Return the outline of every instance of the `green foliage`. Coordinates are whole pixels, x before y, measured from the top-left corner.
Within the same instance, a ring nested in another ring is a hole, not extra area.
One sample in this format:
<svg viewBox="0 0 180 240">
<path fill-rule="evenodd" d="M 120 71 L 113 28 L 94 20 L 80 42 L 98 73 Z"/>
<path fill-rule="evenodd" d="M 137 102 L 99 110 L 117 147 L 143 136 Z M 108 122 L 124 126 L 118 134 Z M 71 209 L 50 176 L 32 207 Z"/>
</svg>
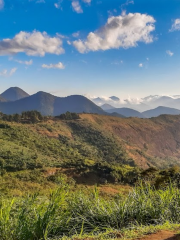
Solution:
<svg viewBox="0 0 180 240">
<path fill-rule="evenodd" d="M 61 185 L 61 187 L 55 191 L 51 193 L 49 197 L 41 197 L 36 195 L 10 200 L 1 199 L 0 208 L 0 237 L 4 240 L 24 240 L 57 239 L 66 236 L 70 237 L 75 234 L 80 236 L 84 234 L 97 234 L 105 232 L 109 229 L 121 231 L 125 228 L 130 228 L 135 223 L 140 226 L 159 225 L 165 224 L 168 221 L 172 223 L 180 223 L 180 190 L 170 185 L 162 190 L 156 190 L 148 185 L 144 187 L 141 186 L 135 189 L 125 198 L 106 200 L 100 197 L 97 188 L 85 195 L 84 193 L 80 192 L 73 193 L 69 189 L 67 185 Z"/>
<path fill-rule="evenodd" d="M 128 165 L 134 166 L 134 163 L 127 155 L 120 144 L 118 145 L 114 139 L 95 128 L 85 126 L 83 122 L 79 121 L 68 121 L 68 127 L 72 133 L 73 139 L 63 134 L 58 134 L 59 137 L 49 137 L 45 134 L 41 134 L 37 133 L 47 131 L 54 134 L 61 129 L 62 122 L 53 121 L 53 124 L 45 123 L 44 122 L 36 124 L 12 124 L 4 121 L 0 122 L 0 168 L 9 172 L 15 171 L 39 169 L 46 167 L 54 167 L 58 168 L 63 167 L 67 168 L 74 167 L 78 173 L 89 172 L 93 172 L 110 181 L 120 181 L 123 179 L 122 174 L 126 168 L 128 169 Z M 24 113 L 21 115 L 25 118 L 29 117 L 28 113 Z M 133 172 L 134 168 L 128 170 Z M 118 166 L 120 170 L 117 170 Z"/>
<path fill-rule="evenodd" d="M 75 113 L 72 113 L 68 111 L 64 114 L 60 114 L 62 115 L 55 117 L 60 119 L 63 120 L 76 120 L 80 119 L 80 118 L 79 114 Z"/>
<path fill-rule="evenodd" d="M 96 128 L 83 122 L 69 122 L 69 126 L 70 126 L 72 130 L 74 135 L 76 136 L 76 140 L 80 142 L 86 143 L 86 145 L 90 147 L 90 151 L 86 152 L 84 148 L 81 147 L 80 151 L 85 157 L 89 157 L 93 153 L 95 159 L 110 162 L 114 162 L 116 163 L 128 165 L 135 166 L 135 164 L 133 160 L 129 158 L 126 152 L 121 145 L 117 143 L 117 140 L 112 137 L 112 136 L 104 134 L 103 132 Z"/>
<path fill-rule="evenodd" d="M 21 123 L 36 123 L 40 121 L 47 119 L 41 115 L 41 113 L 35 110 L 33 111 L 26 111 L 21 113 L 23 114 L 18 114 L 8 115 L 1 113 L 0 114 L 0 118 L 5 121 Z"/>
</svg>

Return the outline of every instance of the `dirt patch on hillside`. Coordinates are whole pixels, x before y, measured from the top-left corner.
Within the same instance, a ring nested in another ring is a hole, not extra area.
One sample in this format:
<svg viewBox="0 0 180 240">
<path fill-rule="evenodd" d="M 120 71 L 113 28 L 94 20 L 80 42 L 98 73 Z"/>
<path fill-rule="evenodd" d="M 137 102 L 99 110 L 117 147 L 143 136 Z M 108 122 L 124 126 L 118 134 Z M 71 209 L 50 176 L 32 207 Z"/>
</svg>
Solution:
<svg viewBox="0 0 180 240">
<path fill-rule="evenodd" d="M 137 240 L 180 240 L 180 235 L 178 235 L 170 231 L 160 231 L 160 232 L 153 234 L 147 236 L 142 238 L 138 238 Z"/>
<path fill-rule="evenodd" d="M 111 134 L 116 140 L 120 144 L 125 148 L 128 154 L 135 162 L 141 168 L 145 169 L 153 165 L 159 167 L 162 165 L 168 164 L 170 161 L 173 166 L 179 164 L 180 152 L 180 115 L 178 116 L 163 115 L 157 118 L 146 119 L 132 118 L 123 118 L 113 117 L 94 115 L 90 115 L 82 114 L 81 117 L 83 120 L 87 120 L 98 127 L 99 130 L 105 133 Z M 161 164 L 157 166 L 156 163 L 161 161 L 162 160 Z"/>
</svg>

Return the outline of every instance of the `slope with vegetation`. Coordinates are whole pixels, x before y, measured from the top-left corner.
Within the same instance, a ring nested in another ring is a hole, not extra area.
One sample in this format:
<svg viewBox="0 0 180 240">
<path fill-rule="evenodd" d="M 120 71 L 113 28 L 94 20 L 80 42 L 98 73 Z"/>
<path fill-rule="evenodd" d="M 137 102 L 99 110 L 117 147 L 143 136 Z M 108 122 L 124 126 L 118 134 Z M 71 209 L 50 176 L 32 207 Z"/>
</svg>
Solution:
<svg viewBox="0 0 180 240">
<path fill-rule="evenodd" d="M 7 115 L 1 113 L 0 129 L 0 238 L 4 240 L 38 240 L 42 239 L 49 240 L 68 238 L 73 239 L 84 239 L 88 238 L 98 239 L 117 238 L 132 236 L 137 237 L 143 233 L 160 229 L 175 228 L 179 227 L 180 179 L 180 167 L 174 167 L 163 169 L 172 165 L 179 165 L 178 157 L 179 151 L 179 145 L 174 143 L 179 141 L 179 116 L 163 116 L 152 119 L 128 119 L 92 114 L 78 114 L 69 112 L 53 117 L 45 117 L 36 111 L 29 111 L 21 114 Z M 165 157 L 166 151 L 159 146 L 168 146 L 172 150 L 168 152 L 168 158 Z M 159 150 L 159 157 L 154 157 Z M 167 139 L 164 143 L 161 139 Z M 95 189 L 92 185 L 98 185 Z"/>
<path fill-rule="evenodd" d="M 170 167 L 174 165 L 180 165 L 179 159 L 180 153 L 180 125 L 179 127 L 180 116 L 169 116 L 163 115 L 157 118 L 147 119 L 127 118 L 121 118 L 92 114 L 78 114 L 68 112 L 55 118 L 49 117 L 44 117 L 36 111 L 24 112 L 20 115 L 16 114 L 12 115 L 2 115 L 2 120 L 0 126 L 0 134 L 2 143 L 8 141 L 5 145 L 11 149 L 11 145 L 18 145 L 18 149 L 24 147 L 26 151 L 33 152 L 45 157 L 36 157 L 40 160 L 41 158 L 46 159 L 50 158 L 51 160 L 47 162 L 48 166 L 56 167 L 62 164 L 65 160 L 73 164 L 73 161 L 82 161 L 86 160 L 92 162 L 104 162 L 114 164 L 129 165 L 133 167 L 137 166 L 145 169 L 152 166 L 160 168 Z"/>
<path fill-rule="evenodd" d="M 94 171 L 104 179 L 121 179 L 122 175 L 115 177 L 118 171 L 125 171 L 118 166 L 130 166 L 130 168 L 138 167 L 144 169 L 151 167 L 164 168 L 176 165 L 180 165 L 179 159 L 180 151 L 180 131 L 179 127 L 180 116 L 163 116 L 152 119 L 142 119 L 132 118 L 126 119 L 101 115 L 83 114 L 79 115 L 75 113 L 68 112 L 55 118 L 49 117 L 43 117 L 38 111 L 31 111 L 29 112 L 24 112 L 20 115 L 16 114 L 12 115 L 1 115 L 0 130 L 0 135 L 1 149 L 0 156 L 1 164 L 5 170 L 21 170 L 32 169 L 42 167 L 52 167 L 57 168 L 66 166 L 78 169 L 79 167 L 84 172 L 90 173 Z M 105 169 L 103 174 L 99 169 L 101 167 Z"/>
</svg>

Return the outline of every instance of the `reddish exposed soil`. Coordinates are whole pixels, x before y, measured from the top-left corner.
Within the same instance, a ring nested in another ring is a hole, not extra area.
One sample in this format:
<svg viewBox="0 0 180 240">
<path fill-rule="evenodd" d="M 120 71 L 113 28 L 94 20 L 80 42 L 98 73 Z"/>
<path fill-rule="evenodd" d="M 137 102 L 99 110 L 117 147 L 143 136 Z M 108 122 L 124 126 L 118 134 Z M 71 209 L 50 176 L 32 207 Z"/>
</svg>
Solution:
<svg viewBox="0 0 180 240">
<path fill-rule="evenodd" d="M 95 115 L 82 114 L 80 118 L 85 119 L 92 124 L 97 126 L 101 131 L 110 133 L 115 136 L 118 141 L 124 146 L 130 157 L 134 159 L 137 165 L 143 168 L 148 168 L 150 163 L 147 158 L 158 158 L 165 159 L 170 158 L 172 163 L 172 159 L 179 161 L 180 155 L 180 115 L 178 116 L 163 115 L 157 118 L 146 119 L 130 118 L 125 119 L 121 118 Z"/>
<path fill-rule="evenodd" d="M 162 167 L 166 164 L 167 168 L 167 163 L 173 165 L 180 165 L 180 115 L 176 116 L 167 115 L 163 115 L 157 118 L 146 119 L 132 118 L 122 118 L 114 117 L 92 114 L 81 114 L 80 117 L 85 126 L 94 128 L 103 133 L 103 134 L 112 138 L 127 151 L 128 157 L 133 159 L 138 166 L 144 169 L 146 169 L 151 166 Z M 46 136 L 50 138 L 58 138 L 60 134 L 67 137 L 73 141 L 73 133 L 71 128 L 66 121 L 54 121 L 52 120 L 42 125 L 28 126 L 30 128 L 34 131 Z M 161 164 L 155 164 L 159 162 Z"/>
<path fill-rule="evenodd" d="M 178 235 L 170 231 L 160 231 L 160 232 L 153 234 L 147 236 L 142 238 L 136 239 L 139 240 L 180 240 L 180 235 Z"/>
</svg>

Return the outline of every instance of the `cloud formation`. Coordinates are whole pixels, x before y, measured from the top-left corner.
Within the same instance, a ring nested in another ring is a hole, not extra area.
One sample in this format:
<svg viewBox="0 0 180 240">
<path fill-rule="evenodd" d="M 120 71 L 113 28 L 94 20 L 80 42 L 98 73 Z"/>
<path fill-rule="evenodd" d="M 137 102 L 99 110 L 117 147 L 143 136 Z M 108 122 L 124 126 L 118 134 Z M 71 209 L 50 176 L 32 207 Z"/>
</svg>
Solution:
<svg viewBox="0 0 180 240">
<path fill-rule="evenodd" d="M 174 54 L 172 51 L 168 50 L 166 52 L 171 58 Z"/>
<path fill-rule="evenodd" d="M 30 65 L 34 64 L 33 63 L 33 60 L 26 61 L 16 60 L 14 61 L 21 64 Z"/>
<path fill-rule="evenodd" d="M 91 2 L 91 0 L 81 0 L 84 2 L 90 4 Z"/>
<path fill-rule="evenodd" d="M 121 10 L 123 10 L 123 8 L 131 4 L 134 4 L 134 1 L 132 0 L 128 0 L 123 4 L 121 6 Z"/>
<path fill-rule="evenodd" d="M 116 17 L 112 17 L 108 18 L 106 25 L 94 32 L 89 33 L 86 40 L 77 40 L 73 42 L 74 47 L 81 53 L 85 53 L 90 51 L 94 51 L 114 49 L 136 47 L 138 44 L 138 42 L 150 43 L 154 40 L 151 32 L 155 30 L 155 19 L 151 16 L 145 14 L 135 13 L 129 13 L 128 15 L 124 14 Z"/>
<path fill-rule="evenodd" d="M 4 8 L 4 0 L 0 0 L 0 10 Z"/>
<path fill-rule="evenodd" d="M 58 2 L 53 5 L 58 9 L 61 9 L 62 11 L 62 9 L 61 5 L 63 0 L 58 0 Z"/>
<path fill-rule="evenodd" d="M 173 24 L 171 30 L 170 28 L 171 33 L 173 31 L 180 31 L 180 19 L 176 19 Z"/>
<path fill-rule="evenodd" d="M 61 62 L 60 62 L 56 64 L 52 64 L 48 65 L 44 64 L 43 63 L 42 68 L 51 69 L 65 69 L 65 67 L 63 63 Z"/>
<path fill-rule="evenodd" d="M 75 1 L 77 0 L 73 1 L 72 2 L 72 7 L 75 12 L 79 13 L 83 13 L 83 11 L 79 2 L 80 1 Z"/>
<path fill-rule="evenodd" d="M 58 37 L 51 37 L 45 32 L 42 33 L 37 31 L 34 31 L 31 33 L 21 31 L 21 32 L 16 35 L 13 39 L 4 39 L 0 41 L 0 55 L 11 55 L 19 53 L 24 53 L 30 56 L 45 56 L 46 53 L 54 54 L 59 55 L 64 53 L 64 50 L 62 46 L 62 40 Z"/>
<path fill-rule="evenodd" d="M 5 69 L 0 72 L 0 76 L 7 77 L 9 77 L 13 75 L 17 70 L 17 68 L 13 68 L 9 71 L 9 73 L 7 69 Z"/>
<path fill-rule="evenodd" d="M 80 34 L 79 30 L 78 32 L 73 33 L 72 35 L 74 38 L 78 38 Z"/>
<path fill-rule="evenodd" d="M 143 67 L 143 63 L 140 63 L 139 66 L 141 69 Z"/>
</svg>

